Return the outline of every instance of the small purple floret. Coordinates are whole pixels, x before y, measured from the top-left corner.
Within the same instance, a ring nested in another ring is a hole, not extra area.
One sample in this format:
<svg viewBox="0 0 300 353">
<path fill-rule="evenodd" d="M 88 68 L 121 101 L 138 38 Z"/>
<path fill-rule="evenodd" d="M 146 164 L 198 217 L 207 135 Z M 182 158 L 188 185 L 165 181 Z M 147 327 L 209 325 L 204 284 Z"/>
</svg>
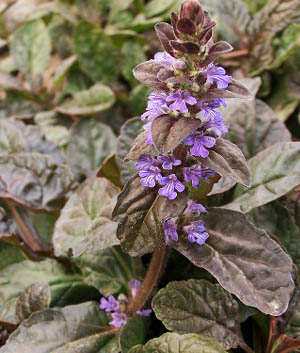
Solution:
<svg viewBox="0 0 300 353">
<path fill-rule="evenodd" d="M 138 162 L 135 164 L 136 168 L 140 170 L 142 169 L 146 169 L 151 167 L 152 166 L 158 166 L 159 164 L 155 159 L 153 156 L 149 155 L 141 155 L 139 158 Z"/>
<path fill-rule="evenodd" d="M 198 188 L 200 185 L 200 179 L 203 178 L 203 174 L 202 170 L 195 168 L 189 167 L 185 167 L 187 168 L 183 168 L 184 180 L 187 182 L 192 182 L 192 187 L 194 188 Z"/>
<path fill-rule="evenodd" d="M 197 211 L 199 213 L 203 212 L 207 212 L 206 208 L 201 204 L 200 203 L 198 204 L 192 200 L 188 200 L 188 202 L 186 210 L 184 212 L 185 214 L 189 212 L 193 212 Z"/>
<path fill-rule="evenodd" d="M 188 235 L 188 240 L 193 243 L 194 242 L 195 242 L 200 245 L 203 245 L 209 236 L 209 235 L 205 230 L 204 222 L 202 221 L 194 221 L 196 222 L 192 222 L 190 225 L 186 226 L 183 227 L 184 233 L 185 231 Z"/>
<path fill-rule="evenodd" d="M 105 312 L 119 311 L 119 303 L 112 295 L 108 297 L 108 301 L 106 298 L 102 297 L 100 301 L 100 309 L 105 310 Z"/>
<path fill-rule="evenodd" d="M 168 108 L 172 111 L 178 111 L 184 114 L 188 113 L 189 112 L 188 108 L 186 104 L 193 105 L 197 104 L 197 100 L 192 96 L 191 95 L 189 91 L 185 90 L 186 91 L 177 90 L 176 92 L 169 95 L 166 100 L 168 102 L 174 102 Z"/>
<path fill-rule="evenodd" d="M 161 172 L 159 168 L 155 166 L 150 166 L 149 168 L 143 169 L 139 171 L 139 175 L 141 178 L 140 180 L 142 185 L 145 187 L 149 187 L 151 188 L 155 187 L 156 182 L 154 181 L 160 181 L 162 177 L 160 173 Z"/>
<path fill-rule="evenodd" d="M 175 188 L 178 192 L 182 192 L 185 188 L 185 186 L 178 180 L 176 174 L 172 174 L 166 177 L 162 177 L 159 181 L 160 184 L 165 186 L 159 189 L 159 195 L 167 197 L 170 200 L 174 200 L 177 196 L 177 192 L 175 192 Z"/>
<path fill-rule="evenodd" d="M 167 96 L 165 92 L 156 91 L 149 94 L 148 101 L 146 111 L 146 112 L 141 115 L 141 120 L 146 120 L 144 119 L 152 120 L 161 115 L 166 113 L 168 111 L 168 107 L 166 101 Z"/>
<path fill-rule="evenodd" d="M 158 156 L 157 158 L 162 164 L 162 168 L 166 170 L 170 170 L 175 166 L 177 166 L 181 165 L 181 161 L 174 158 L 174 156 Z"/>
<path fill-rule="evenodd" d="M 135 279 L 133 280 L 128 283 L 128 287 L 131 291 L 131 294 L 134 299 L 141 286 L 141 282 L 138 280 Z"/>
<path fill-rule="evenodd" d="M 218 89 L 223 89 L 227 88 L 229 83 L 232 81 L 232 77 L 230 75 L 226 75 L 226 72 L 224 68 L 220 66 L 216 66 L 213 63 L 209 64 L 205 73 L 207 80 L 210 84 L 216 83 Z"/>
<path fill-rule="evenodd" d="M 127 320 L 127 316 L 124 314 L 117 312 L 111 314 L 113 320 L 109 322 L 110 325 L 115 327 L 118 328 L 119 328 L 125 324 L 126 324 Z"/>
<path fill-rule="evenodd" d="M 172 68 L 172 65 L 175 65 L 175 67 L 177 63 L 180 63 L 180 60 L 176 59 L 166 52 L 158 52 L 154 55 L 154 59 L 153 60 L 159 63 L 162 63 Z"/>
<path fill-rule="evenodd" d="M 189 137 L 185 139 L 184 144 L 187 145 L 192 145 L 194 146 L 190 149 L 190 153 L 194 156 L 199 156 L 203 158 L 205 158 L 209 155 L 209 151 L 206 149 L 214 146 L 216 141 L 214 137 L 209 136 L 205 136 L 203 132 L 201 131 L 197 131 L 192 133 Z"/>
<path fill-rule="evenodd" d="M 150 145 L 153 145 L 152 134 L 152 130 L 151 132 L 152 127 L 152 123 L 150 120 L 150 122 L 144 125 L 143 128 L 144 130 L 148 132 L 146 136 L 146 143 Z"/>
<path fill-rule="evenodd" d="M 170 220 L 168 220 L 164 222 L 164 223 L 165 241 L 167 245 L 168 243 L 170 238 L 175 241 L 177 241 L 178 240 L 177 225 L 174 221 Z"/>
<path fill-rule="evenodd" d="M 152 312 L 152 310 L 150 309 L 143 309 L 145 310 L 140 310 L 136 312 L 138 315 L 145 317 L 150 316 L 150 315 Z"/>
</svg>

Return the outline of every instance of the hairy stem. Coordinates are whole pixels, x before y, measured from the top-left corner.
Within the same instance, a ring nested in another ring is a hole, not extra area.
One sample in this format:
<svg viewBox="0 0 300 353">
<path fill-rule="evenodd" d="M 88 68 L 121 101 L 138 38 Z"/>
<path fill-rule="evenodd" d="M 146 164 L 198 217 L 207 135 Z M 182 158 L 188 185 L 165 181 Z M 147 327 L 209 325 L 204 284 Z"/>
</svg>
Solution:
<svg viewBox="0 0 300 353">
<path fill-rule="evenodd" d="M 13 216 L 21 231 L 23 236 L 24 236 L 24 240 L 29 247 L 34 251 L 41 251 L 43 250 L 40 244 L 37 240 L 33 235 L 27 225 L 26 225 L 13 204 L 10 200 L 5 200 L 5 201 Z"/>
<path fill-rule="evenodd" d="M 166 254 L 168 249 L 165 247 L 164 248 L 156 249 L 153 253 L 149 267 L 145 278 L 136 296 L 129 304 L 127 308 L 127 314 L 132 317 L 137 311 L 142 309 L 153 290 L 157 282 L 164 267 Z"/>
<path fill-rule="evenodd" d="M 242 49 L 244 50 L 239 50 L 224 54 L 222 56 L 223 59 L 230 59 L 238 57 L 247 56 L 248 54 L 248 50 L 246 49 Z"/>
</svg>

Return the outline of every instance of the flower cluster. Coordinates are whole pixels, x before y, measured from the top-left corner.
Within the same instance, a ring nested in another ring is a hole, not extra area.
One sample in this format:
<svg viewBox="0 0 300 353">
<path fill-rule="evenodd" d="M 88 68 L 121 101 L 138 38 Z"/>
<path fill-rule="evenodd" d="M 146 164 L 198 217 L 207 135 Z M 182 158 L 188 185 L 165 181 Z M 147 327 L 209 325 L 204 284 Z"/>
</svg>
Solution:
<svg viewBox="0 0 300 353">
<path fill-rule="evenodd" d="M 220 137 L 228 132 L 228 128 L 225 124 L 219 108 L 226 107 L 225 97 L 234 97 L 235 87 L 239 88 L 240 96 L 248 96 L 248 90 L 227 75 L 225 69 L 215 62 L 219 56 L 232 50 L 231 46 L 223 41 L 214 43 L 212 36 L 212 27 L 216 24 L 210 18 L 207 12 L 203 11 L 197 0 L 185 0 L 181 7 L 179 15 L 171 13 L 171 25 L 166 23 L 158 23 L 155 28 L 164 50 L 155 54 L 153 59 L 139 65 L 134 69 L 134 74 L 137 79 L 155 90 L 149 96 L 146 111 L 140 118 L 147 121 L 143 128 L 147 131 L 146 143 L 154 146 L 160 152 L 165 150 L 156 147 L 163 145 L 166 138 L 165 131 L 161 132 L 161 124 L 156 121 L 168 121 L 169 135 L 176 134 L 173 151 L 165 155 L 142 155 L 136 164 L 142 185 L 157 191 L 160 196 L 173 200 L 188 188 L 200 188 L 202 179 L 209 183 L 209 177 L 214 176 L 215 172 L 205 166 L 205 160 L 210 156 L 210 152 Z M 203 221 L 199 220 L 182 225 L 180 230 L 187 235 L 189 241 L 202 245 L 208 237 Z M 166 244 L 170 239 L 178 241 L 177 225 L 173 219 L 166 219 L 164 223 Z M 205 212 L 204 207 L 189 200 L 186 208 L 187 212 Z M 179 121 L 180 131 L 171 128 Z M 187 137 L 184 131 L 191 132 Z"/>
<path fill-rule="evenodd" d="M 126 308 L 128 301 L 127 297 L 122 294 L 118 296 L 118 301 L 115 297 L 111 295 L 107 298 L 102 297 L 100 301 L 100 309 L 105 310 L 105 312 L 109 313 L 112 319 L 109 323 L 112 326 L 119 328 L 124 325 L 127 321 Z M 131 292 L 131 297 L 134 299 L 138 292 L 141 286 L 141 282 L 135 279 L 128 283 L 128 287 Z M 141 310 L 137 311 L 137 314 L 141 316 L 149 316 L 153 310 L 150 309 Z"/>
</svg>

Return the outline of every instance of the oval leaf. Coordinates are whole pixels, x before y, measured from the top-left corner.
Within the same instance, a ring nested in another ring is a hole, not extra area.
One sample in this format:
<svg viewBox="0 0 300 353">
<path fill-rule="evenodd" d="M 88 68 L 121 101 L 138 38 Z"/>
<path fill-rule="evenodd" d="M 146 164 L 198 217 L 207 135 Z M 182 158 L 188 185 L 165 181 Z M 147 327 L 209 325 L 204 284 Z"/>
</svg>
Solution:
<svg viewBox="0 0 300 353">
<path fill-rule="evenodd" d="M 203 218 L 209 237 L 205 244 L 201 246 L 190 243 L 183 238 L 178 242 L 173 242 L 173 246 L 194 264 L 207 270 L 216 278 L 223 288 L 237 296 L 244 304 L 258 308 L 262 312 L 275 316 L 282 314 L 286 310 L 294 288 L 294 283 L 292 277 L 292 262 L 290 258 L 282 249 L 279 244 L 272 240 L 264 230 L 257 228 L 247 220 L 246 216 L 238 212 L 219 208 L 212 208 Z"/>
</svg>

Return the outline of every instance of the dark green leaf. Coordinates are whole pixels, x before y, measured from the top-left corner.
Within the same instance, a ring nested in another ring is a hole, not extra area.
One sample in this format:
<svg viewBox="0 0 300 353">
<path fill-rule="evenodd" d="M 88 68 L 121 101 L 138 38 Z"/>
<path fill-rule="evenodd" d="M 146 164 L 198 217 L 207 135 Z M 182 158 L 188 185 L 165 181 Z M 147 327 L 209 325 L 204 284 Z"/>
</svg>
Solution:
<svg viewBox="0 0 300 353">
<path fill-rule="evenodd" d="M 120 336 L 120 346 L 122 350 L 122 353 L 128 353 L 131 347 L 132 347 L 138 344 L 142 344 L 145 342 L 146 332 L 146 319 L 142 317 L 139 315 L 135 315 L 134 317 L 129 319 L 126 324 L 122 329 Z"/>
<path fill-rule="evenodd" d="M 11 50 L 15 63 L 20 71 L 32 79 L 43 72 L 50 58 L 51 46 L 50 37 L 47 28 L 42 20 L 38 19 L 28 22 L 15 33 L 11 42 Z"/>
<path fill-rule="evenodd" d="M 141 345 L 136 346 L 130 349 L 129 353 L 197 353 L 226 353 L 219 344 L 219 343 L 212 339 L 207 337 L 195 334 L 190 334 L 180 335 L 176 333 L 166 333 L 159 337 L 160 338 L 155 338 L 147 342 L 147 344 L 143 346 Z"/>
<path fill-rule="evenodd" d="M 76 187 L 77 185 L 69 168 L 63 165 L 59 166 L 53 163 L 50 157 L 37 153 L 23 154 L 0 155 L 0 172 L 1 176 L 0 191 L 0 197 L 10 199 L 30 209 L 41 209 L 51 211 L 58 209 L 62 206 L 65 200 Z"/>
<path fill-rule="evenodd" d="M 192 279 L 187 281 L 170 282 L 166 287 L 160 290 L 152 300 L 152 307 L 158 319 L 161 320 L 167 329 L 179 333 L 202 333 L 206 336 L 213 338 L 221 344 L 223 349 L 236 348 L 243 339 L 240 332 L 238 312 L 238 304 L 232 297 L 230 293 L 226 292 L 220 285 L 211 283 L 205 280 L 196 280 Z"/>
<path fill-rule="evenodd" d="M 152 138 L 155 146 L 158 151 L 164 154 L 165 153 L 172 151 L 181 143 L 195 130 L 202 124 L 201 120 L 197 119 L 188 119 L 184 117 L 177 119 L 171 116 L 167 115 L 162 115 L 153 120 L 152 127 Z"/>
<path fill-rule="evenodd" d="M 139 84 L 130 92 L 129 99 L 129 107 L 132 115 L 135 116 L 141 115 L 144 111 L 145 112 L 149 94 L 150 94 L 152 90 L 148 87 L 144 85 L 140 84 Z"/>
<path fill-rule="evenodd" d="M 188 192 L 179 193 L 176 199 L 171 201 L 164 197 L 158 195 L 157 188 L 152 189 L 142 186 L 140 182 L 140 178 L 137 174 L 127 182 L 118 198 L 117 204 L 113 212 L 114 219 L 119 222 L 117 233 L 119 239 L 124 250 L 133 256 L 140 256 L 146 253 L 151 252 L 156 248 L 164 246 L 165 240 L 163 222 L 169 218 L 176 217 L 184 211 L 188 198 Z"/>
<path fill-rule="evenodd" d="M 283 142 L 274 145 L 262 151 L 248 161 L 249 168 L 251 173 L 252 184 L 250 188 L 246 188 L 238 185 L 234 193 L 234 201 L 227 205 L 226 208 L 237 210 L 241 212 L 248 212 L 255 208 L 279 198 L 297 186 L 300 182 L 300 142 Z"/>
<path fill-rule="evenodd" d="M 266 205 L 256 208 L 247 214 L 255 225 L 278 237 L 281 244 L 285 247 L 292 258 L 297 267 L 300 268 L 300 230 L 293 219 L 287 208 L 283 206 L 278 202 L 275 201 Z"/>
<path fill-rule="evenodd" d="M 98 352 L 108 352 L 108 350 L 104 350 L 114 338 L 114 334 L 105 331 L 109 330 L 108 321 L 105 312 L 99 309 L 98 303 L 92 302 L 87 302 L 82 304 L 69 306 L 63 308 L 49 309 L 35 313 L 18 328 L 10 337 L 5 345 L 0 350 L 1 353 L 15 352 L 16 353 L 59 353 Z M 117 340 L 115 344 L 117 347 Z"/>
<path fill-rule="evenodd" d="M 138 118 L 132 118 L 125 123 L 121 128 L 120 134 L 117 141 L 117 151 L 116 155 L 117 161 L 120 166 L 121 172 L 121 181 L 124 183 L 133 175 L 137 172 L 134 163 L 130 162 L 125 163 L 124 160 L 128 154 L 133 145 L 136 138 L 143 130 L 144 122 Z"/>
<path fill-rule="evenodd" d="M 20 323 L 21 322 L 26 319 L 34 312 L 39 311 L 45 309 L 49 306 L 51 298 L 50 299 L 51 294 L 49 284 L 40 282 L 42 283 L 35 283 L 27 287 L 23 292 L 18 299 L 16 306 L 16 315 Z"/>
<path fill-rule="evenodd" d="M 238 212 L 219 208 L 212 208 L 203 218 L 209 237 L 205 244 L 201 246 L 190 243 L 184 238 L 177 242 L 173 242 L 172 246 L 189 259 L 194 265 L 202 267 L 212 274 L 225 289 L 236 296 L 246 305 L 255 307 L 264 313 L 276 316 L 281 314 L 286 310 L 294 288 L 294 283 L 292 277 L 292 261 L 282 249 L 264 230 L 257 228 L 247 220 L 246 216 Z"/>
<path fill-rule="evenodd" d="M 105 35 L 102 31 L 95 29 L 91 23 L 83 22 L 76 27 L 74 35 L 74 41 L 75 51 L 80 65 L 83 71 L 94 81 L 102 81 L 106 82 L 115 81 L 118 77 L 120 70 L 120 57 L 119 53 L 108 36 Z"/>
<path fill-rule="evenodd" d="M 103 177 L 107 179 L 113 183 L 115 185 L 120 188 L 122 188 L 122 183 L 120 179 L 120 168 L 117 162 L 115 153 L 112 155 L 107 157 L 100 166 L 97 172 L 97 177 Z"/>
<path fill-rule="evenodd" d="M 116 202 L 116 198 L 119 193 L 120 189 L 106 179 L 102 178 L 91 177 L 84 182 L 81 186 L 70 198 L 62 210 L 61 214 L 56 223 L 53 236 L 53 244 L 56 256 L 67 255 L 71 249 L 72 252 L 76 257 L 84 252 L 94 252 L 119 243 L 116 237 L 116 232 L 117 224 L 111 220 L 111 214 Z"/>
<path fill-rule="evenodd" d="M 142 46 L 135 40 L 129 40 L 131 41 L 126 41 L 123 45 L 121 49 L 121 54 L 123 59 L 122 68 L 122 73 L 125 78 L 132 84 L 136 82 L 134 77 L 133 75 L 133 71 L 134 67 L 138 65 L 140 63 L 145 61 L 146 59 Z"/>
<path fill-rule="evenodd" d="M 98 289 L 101 294 L 105 296 L 113 295 L 117 295 L 121 293 L 126 294 L 128 291 L 128 283 L 133 279 L 143 280 L 144 270 L 139 257 L 131 257 L 121 251 L 120 247 L 114 246 L 90 255 L 83 255 L 75 259 L 76 262 L 81 269 L 83 274 L 83 278 L 86 283 L 93 286 Z"/>
<path fill-rule="evenodd" d="M 99 83 L 86 90 L 78 92 L 75 94 L 73 99 L 56 108 L 56 112 L 57 111 L 64 114 L 75 115 L 92 115 L 101 112 L 110 108 L 114 104 L 115 100 L 114 92 L 107 86 Z"/>
<path fill-rule="evenodd" d="M 77 59 L 75 55 L 69 57 L 63 61 L 62 62 L 56 70 L 54 79 L 56 84 L 58 85 L 60 83 L 67 73 L 69 69 L 70 69 Z"/>
<path fill-rule="evenodd" d="M 215 146 L 209 150 L 209 156 L 205 158 L 198 157 L 197 160 L 204 164 L 208 167 L 213 169 L 219 174 L 225 177 L 228 177 L 237 182 L 243 184 L 241 185 L 249 186 L 251 185 L 250 172 L 248 168 L 246 160 L 241 150 L 234 144 L 225 139 L 219 138 L 216 142 Z"/>
<path fill-rule="evenodd" d="M 151 18 L 152 17 L 157 16 L 169 10 L 169 9 L 175 2 L 175 0 L 153 0 L 149 1 L 145 8 L 145 15 L 147 18 Z"/>
<path fill-rule="evenodd" d="M 112 130 L 109 126 L 94 119 L 83 119 L 72 126 L 69 142 L 67 148 L 67 157 L 68 163 L 74 172 L 76 177 L 80 179 L 85 176 L 89 175 L 97 169 L 107 156 L 115 152 L 116 146 L 116 137 Z"/>
</svg>

